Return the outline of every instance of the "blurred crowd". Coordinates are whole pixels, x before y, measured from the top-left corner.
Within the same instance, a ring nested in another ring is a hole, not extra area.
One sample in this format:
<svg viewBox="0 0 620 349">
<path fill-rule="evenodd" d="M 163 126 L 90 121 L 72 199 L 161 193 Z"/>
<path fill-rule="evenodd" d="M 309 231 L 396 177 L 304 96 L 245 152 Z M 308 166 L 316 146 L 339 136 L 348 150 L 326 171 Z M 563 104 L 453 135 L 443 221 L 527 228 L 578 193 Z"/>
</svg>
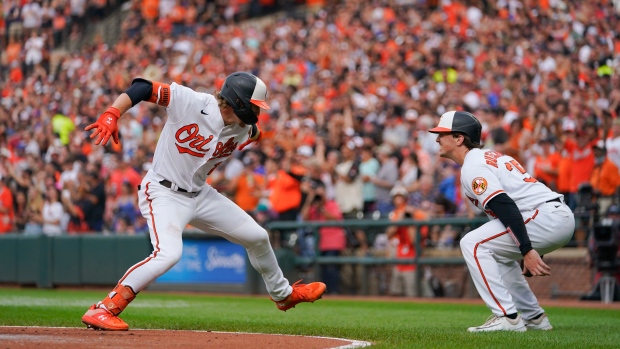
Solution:
<svg viewBox="0 0 620 349">
<path fill-rule="evenodd" d="M 2 3 L 2 18 L 0 18 L 0 45 L 3 55 L 0 61 L 0 67 L 3 71 L 4 78 L 9 78 L 15 82 L 20 82 L 25 78 L 31 76 L 35 67 L 40 66 L 49 73 L 50 67 L 50 54 L 54 49 L 59 47 L 68 40 L 74 40 L 80 37 L 87 23 L 95 23 L 103 18 L 121 2 L 115 0 L 9 0 Z"/>
<path fill-rule="evenodd" d="M 616 1 L 540 0 L 451 0 L 299 1 L 289 5 L 312 5 L 308 11 L 263 21 L 241 20 L 238 12 L 259 14 L 277 8 L 279 1 L 132 0 L 117 43 L 110 47 L 96 37 L 80 51 L 62 55 L 56 64 L 47 53 L 56 47 L 56 18 L 63 17 L 68 30 L 92 18 L 106 1 L 16 0 L 4 2 L 0 67 L 0 176 L 0 231 L 53 234 L 95 232 L 138 234 L 149 231 L 137 207 L 137 185 L 147 170 L 166 116 L 165 109 L 145 102 L 134 107 L 119 120 L 121 145 L 94 146 L 82 128 L 93 122 L 136 77 L 184 85 L 210 94 L 219 89 L 228 73 L 239 70 L 253 72 L 268 84 L 271 109 L 260 115 L 259 123 L 264 135 L 259 145 L 236 154 L 207 180 L 262 223 L 272 220 L 320 220 L 369 218 L 428 219 L 453 216 L 474 217 L 481 214 L 459 193 L 460 169 L 438 157 L 436 136 L 427 132 L 445 111 L 459 109 L 470 111 L 482 122 L 484 146 L 514 156 L 530 174 L 565 196 L 572 208 L 579 208 L 578 191 L 589 186 L 598 198 L 613 198 L 620 183 L 620 77 L 620 16 Z M 321 251 L 335 254 L 352 244 L 367 250 L 380 243 L 360 231 L 323 232 Z M 423 232 L 425 245 L 450 248 L 458 245 L 459 229 L 447 227 Z M 392 235 L 412 236 L 418 232 L 392 231 Z M 410 256 L 410 244 L 400 253 Z"/>
</svg>

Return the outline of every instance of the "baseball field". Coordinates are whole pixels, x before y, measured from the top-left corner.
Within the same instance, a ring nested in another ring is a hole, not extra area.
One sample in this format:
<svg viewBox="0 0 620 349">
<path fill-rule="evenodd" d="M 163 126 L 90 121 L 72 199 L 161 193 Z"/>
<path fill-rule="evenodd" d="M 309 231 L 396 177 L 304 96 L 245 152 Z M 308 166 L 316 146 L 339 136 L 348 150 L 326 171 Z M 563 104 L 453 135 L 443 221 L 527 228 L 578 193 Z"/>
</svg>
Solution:
<svg viewBox="0 0 620 349">
<path fill-rule="evenodd" d="M 130 326 L 130 332 L 115 333 L 87 330 L 79 320 L 86 309 L 105 294 L 106 290 L 50 290 L 0 287 L 0 348 L 43 348 L 78 347 L 81 342 L 90 348 L 111 347 L 112 341 L 120 341 L 116 347 L 150 347 L 145 340 L 154 335 L 163 348 L 179 347 L 193 332 L 178 332 L 185 329 L 212 335 L 208 340 L 191 341 L 196 345 L 185 348 L 248 347 L 304 347 L 308 348 L 339 347 L 326 341 L 301 345 L 303 337 L 288 337 L 288 342 L 279 343 L 275 338 L 270 342 L 247 335 L 221 333 L 233 332 L 315 336 L 356 340 L 363 345 L 370 343 L 373 348 L 617 348 L 620 342 L 620 306 L 616 303 L 606 306 L 599 303 L 543 304 L 555 329 L 547 332 L 469 334 L 466 327 L 482 324 L 490 313 L 480 300 L 426 300 L 347 298 L 328 295 L 314 304 L 302 304 L 287 312 L 280 312 L 266 296 L 242 296 L 143 292 L 121 316 Z M 215 340 L 223 340 L 231 345 L 226 346 Z M 250 339 L 244 343 L 240 338 Z"/>
</svg>

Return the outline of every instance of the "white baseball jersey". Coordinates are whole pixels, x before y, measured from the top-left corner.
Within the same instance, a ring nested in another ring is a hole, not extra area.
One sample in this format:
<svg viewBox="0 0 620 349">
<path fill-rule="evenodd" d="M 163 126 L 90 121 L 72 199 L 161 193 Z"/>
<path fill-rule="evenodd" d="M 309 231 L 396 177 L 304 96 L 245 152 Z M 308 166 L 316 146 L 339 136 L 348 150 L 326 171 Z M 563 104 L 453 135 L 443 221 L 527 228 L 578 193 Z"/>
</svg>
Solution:
<svg viewBox="0 0 620 349">
<path fill-rule="evenodd" d="M 153 158 L 153 171 L 157 174 L 189 192 L 198 192 L 205 186 L 206 178 L 223 162 L 234 152 L 236 148 L 248 138 L 252 126 L 241 127 L 237 124 L 225 125 L 214 95 L 204 93 L 200 93 L 172 82 L 170 86 L 171 98 L 167 110 L 168 118 L 160 136 Z"/>
<path fill-rule="evenodd" d="M 491 217 L 496 218 L 491 211 L 484 208 L 490 200 L 499 194 L 504 193 L 513 199 L 521 212 L 532 210 L 550 200 L 562 197 L 562 195 L 552 191 L 548 187 L 529 175 L 525 170 L 514 158 L 489 149 L 471 149 L 466 155 L 461 171 L 461 184 L 465 194 L 474 205 L 483 210 Z"/>
<path fill-rule="evenodd" d="M 514 200 L 520 211 L 532 246 L 539 254 L 544 255 L 565 245 L 572 237 L 575 224 L 573 213 L 562 201 L 550 201 L 562 197 L 529 175 L 514 158 L 489 149 L 472 149 L 466 154 L 461 171 L 461 185 L 466 196 L 479 208 L 483 210 L 491 217 L 496 218 L 493 212 L 484 208 L 492 198 L 504 192 Z M 499 317 L 518 312 L 526 319 L 530 319 L 544 312 L 521 272 L 518 260 L 523 258 L 516 239 L 498 218 L 492 220 L 467 233 L 460 241 L 461 250 L 477 290 L 481 297 L 492 312 Z"/>
<path fill-rule="evenodd" d="M 186 87 L 173 83 L 170 87 L 170 101 L 167 108 L 168 118 L 158 142 L 153 159 L 153 166 L 142 180 L 138 196 L 141 213 L 148 223 L 153 252 L 149 257 L 131 267 L 120 280 L 119 284 L 129 286 L 137 293 L 175 265 L 181 257 L 183 251 L 182 232 L 188 224 L 210 234 L 217 235 L 243 246 L 247 251 L 251 264 L 262 276 L 270 296 L 275 300 L 282 300 L 292 293 L 292 288 L 279 267 L 267 233 L 251 216 L 228 198 L 205 183 L 208 175 L 234 152 L 237 147 L 249 137 L 251 126 L 241 127 L 237 124 L 225 125 L 214 95 L 196 92 Z M 163 178 L 190 192 L 184 193 L 159 183 Z"/>
</svg>

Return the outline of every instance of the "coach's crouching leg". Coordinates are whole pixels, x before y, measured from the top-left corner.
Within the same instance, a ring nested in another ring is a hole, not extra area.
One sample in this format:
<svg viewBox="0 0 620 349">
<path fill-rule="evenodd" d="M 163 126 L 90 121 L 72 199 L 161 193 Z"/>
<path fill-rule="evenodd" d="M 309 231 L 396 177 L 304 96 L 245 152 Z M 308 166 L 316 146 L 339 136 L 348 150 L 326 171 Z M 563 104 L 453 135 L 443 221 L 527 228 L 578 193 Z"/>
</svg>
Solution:
<svg viewBox="0 0 620 349">
<path fill-rule="evenodd" d="M 505 229 L 499 220 L 494 220 L 467 234 L 461 239 L 460 244 L 463 256 L 467 263 L 470 274 L 479 294 L 493 314 L 483 325 L 468 328 L 468 332 L 483 332 L 504 330 L 522 332 L 526 330 L 525 325 L 510 295 L 503 282 L 498 263 L 494 251 L 501 250 L 502 246 L 513 242 L 510 237 L 506 234 Z"/>
<path fill-rule="evenodd" d="M 472 279 L 479 294 L 493 313 L 499 316 L 504 315 L 504 310 L 509 310 L 499 306 L 498 303 L 511 304 L 510 296 L 502 283 L 499 273 L 499 269 L 492 250 L 486 245 L 490 242 L 489 234 L 485 233 L 483 226 L 468 233 L 460 240 L 460 245 L 463 256 L 466 262 Z"/>
</svg>

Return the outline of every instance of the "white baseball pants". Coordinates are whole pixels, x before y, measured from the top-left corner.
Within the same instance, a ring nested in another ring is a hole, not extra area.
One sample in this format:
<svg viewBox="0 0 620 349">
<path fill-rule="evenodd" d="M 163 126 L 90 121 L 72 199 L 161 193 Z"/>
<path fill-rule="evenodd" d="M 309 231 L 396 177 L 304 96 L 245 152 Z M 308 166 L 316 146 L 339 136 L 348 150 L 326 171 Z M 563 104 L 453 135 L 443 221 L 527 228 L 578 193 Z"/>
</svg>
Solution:
<svg viewBox="0 0 620 349">
<path fill-rule="evenodd" d="M 496 316 L 503 316 L 519 311 L 525 319 L 529 319 L 543 312 L 534 294 L 531 290 L 525 278 L 517 261 L 523 258 L 516 243 L 499 219 L 495 219 L 470 232 L 463 237 L 460 242 L 461 249 L 469 270 L 478 292 L 489 308 Z M 526 228 L 534 249 L 543 255 L 562 247 L 570 240 L 573 234 L 575 225 L 573 213 L 568 206 L 559 202 L 551 202 L 543 204 L 533 211 L 522 212 Z"/>
<path fill-rule="evenodd" d="M 130 268 L 120 280 L 119 284 L 130 286 L 137 293 L 175 265 L 181 258 L 183 246 L 182 239 L 182 231 L 189 224 L 208 233 L 220 236 L 245 247 L 252 265 L 262 276 L 269 294 L 275 300 L 285 299 L 293 290 L 284 276 L 278 264 L 266 231 L 256 223 L 254 219 L 233 202 L 208 185 L 197 194 L 176 192 L 158 183 L 164 179 L 150 170 L 143 180 L 138 195 L 141 213 L 147 219 L 153 251 L 150 256 Z"/>
</svg>

